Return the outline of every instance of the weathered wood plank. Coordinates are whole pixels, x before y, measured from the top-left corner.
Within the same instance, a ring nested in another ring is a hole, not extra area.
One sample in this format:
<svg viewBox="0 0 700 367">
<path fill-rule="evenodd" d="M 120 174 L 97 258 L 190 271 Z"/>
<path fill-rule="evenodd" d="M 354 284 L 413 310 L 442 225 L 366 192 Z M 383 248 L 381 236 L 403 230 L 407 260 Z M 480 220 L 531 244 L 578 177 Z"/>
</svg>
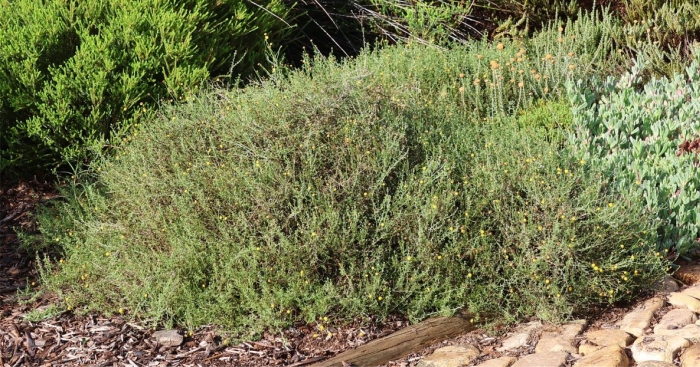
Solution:
<svg viewBox="0 0 700 367">
<path fill-rule="evenodd" d="M 476 329 L 472 316 L 466 314 L 450 317 L 439 317 L 431 318 L 393 333 L 385 337 L 372 341 L 353 350 L 347 351 L 329 359 L 311 366 L 312 367 L 344 367 L 343 362 L 347 365 L 366 367 L 382 365 L 420 350 L 434 343 L 466 333 Z"/>
</svg>

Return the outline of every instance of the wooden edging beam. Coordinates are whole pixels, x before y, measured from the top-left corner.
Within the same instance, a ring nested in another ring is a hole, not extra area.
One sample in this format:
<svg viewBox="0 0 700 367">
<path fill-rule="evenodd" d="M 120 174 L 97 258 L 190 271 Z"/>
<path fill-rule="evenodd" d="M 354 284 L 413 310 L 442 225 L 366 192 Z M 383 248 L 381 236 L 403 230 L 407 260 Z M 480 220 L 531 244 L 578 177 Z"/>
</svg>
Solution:
<svg viewBox="0 0 700 367">
<path fill-rule="evenodd" d="M 395 332 L 385 337 L 374 340 L 355 349 L 341 353 L 329 359 L 311 366 L 312 367 L 336 367 L 357 366 L 365 367 L 382 365 L 394 360 L 399 359 L 433 344 L 472 331 L 477 328 L 473 322 L 474 317 L 467 314 L 450 317 L 437 317 L 428 319 Z"/>
</svg>

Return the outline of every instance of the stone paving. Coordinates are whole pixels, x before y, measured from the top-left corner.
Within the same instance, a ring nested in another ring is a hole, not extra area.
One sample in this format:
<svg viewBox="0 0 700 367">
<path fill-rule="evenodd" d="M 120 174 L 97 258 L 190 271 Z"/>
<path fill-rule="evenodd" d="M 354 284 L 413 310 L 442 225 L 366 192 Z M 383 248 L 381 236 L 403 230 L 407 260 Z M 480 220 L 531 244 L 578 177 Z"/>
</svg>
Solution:
<svg viewBox="0 0 700 367">
<path fill-rule="evenodd" d="M 539 322 L 532 322 L 518 326 L 502 340 L 496 350 L 502 355 L 486 361 L 477 347 L 468 345 L 439 348 L 418 362 L 417 367 L 456 367 L 460 366 L 491 367 L 700 367 L 700 295 L 700 282 L 680 291 L 676 282 L 670 276 L 662 282 L 662 287 L 655 296 L 639 305 L 614 324 L 601 330 L 586 331 L 586 320 L 576 320 L 556 327 L 546 326 Z M 655 314 L 665 306 L 673 307 L 659 319 L 655 319 Z M 535 351 L 530 354 L 515 353 L 524 350 Z M 508 356 L 510 352 L 521 357 Z"/>
</svg>

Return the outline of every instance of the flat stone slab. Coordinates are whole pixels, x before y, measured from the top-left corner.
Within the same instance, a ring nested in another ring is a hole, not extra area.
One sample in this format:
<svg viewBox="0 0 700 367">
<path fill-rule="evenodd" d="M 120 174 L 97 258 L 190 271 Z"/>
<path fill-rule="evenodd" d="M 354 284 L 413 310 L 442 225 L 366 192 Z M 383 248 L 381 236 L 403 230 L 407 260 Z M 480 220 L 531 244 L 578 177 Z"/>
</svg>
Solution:
<svg viewBox="0 0 700 367">
<path fill-rule="evenodd" d="M 676 365 L 672 363 L 663 362 L 659 361 L 644 361 L 646 362 L 637 363 L 637 367 L 676 367 Z"/>
<path fill-rule="evenodd" d="M 650 335 L 637 338 L 630 349 L 631 349 L 634 360 L 638 363 L 648 361 L 658 361 L 672 363 L 675 357 L 681 348 L 688 347 L 691 343 L 684 338 L 672 336 L 666 336 Z"/>
<path fill-rule="evenodd" d="M 692 297 L 698 299 L 700 299 L 700 286 L 692 286 L 682 291 L 681 293 Z"/>
<path fill-rule="evenodd" d="M 535 353 L 553 352 L 562 351 L 573 354 L 579 351 L 572 345 L 572 341 L 578 336 L 586 325 L 586 320 L 576 320 L 562 325 L 554 331 L 546 331 L 542 332 L 540 339 L 535 348 Z"/>
<path fill-rule="evenodd" d="M 181 345 L 183 341 L 183 336 L 178 333 L 177 330 L 161 330 L 153 333 L 153 338 L 161 345 L 168 347 L 173 347 Z"/>
<path fill-rule="evenodd" d="M 674 292 L 669 295 L 668 302 L 673 305 L 677 307 L 686 308 L 696 313 L 700 313 L 700 300 L 683 293 Z"/>
<path fill-rule="evenodd" d="M 475 366 L 476 367 L 509 367 L 515 363 L 517 359 L 518 358 L 505 356 L 489 360 L 481 363 Z"/>
<path fill-rule="evenodd" d="M 430 355 L 417 363 L 417 367 L 456 367 L 468 364 L 482 353 L 475 347 L 470 345 L 462 346 L 454 345 L 456 346 L 449 346 L 437 349 Z"/>
<path fill-rule="evenodd" d="M 681 308 L 677 309 L 674 309 L 665 314 L 654 328 L 654 333 L 657 335 L 664 335 L 673 334 L 674 330 L 682 328 L 697 321 L 697 315 L 692 311 L 685 308 Z"/>
<path fill-rule="evenodd" d="M 541 322 L 532 322 L 520 325 L 512 334 L 502 341 L 502 345 L 495 349 L 501 352 L 526 346 L 530 343 L 534 334 L 539 332 L 543 326 Z"/>
<path fill-rule="evenodd" d="M 685 350 L 681 356 L 680 360 L 681 362 L 681 367 L 700 367 L 700 344 L 695 344 Z"/>
<path fill-rule="evenodd" d="M 569 353 L 562 351 L 555 352 L 550 352 L 536 353 L 524 356 L 517 360 L 511 367 L 563 367 L 565 366 L 567 358 L 569 357 Z"/>
<path fill-rule="evenodd" d="M 609 345 L 611 346 L 604 347 L 578 360 L 574 365 L 574 367 L 629 367 L 630 362 L 625 352 L 624 348 L 617 345 Z"/>
<path fill-rule="evenodd" d="M 621 320 L 616 323 L 620 329 L 630 334 L 635 337 L 638 337 L 644 334 L 645 330 L 649 327 L 653 316 L 656 311 L 663 307 L 664 303 L 663 299 L 656 297 L 648 300 L 638 307 L 629 313 Z"/>
<path fill-rule="evenodd" d="M 700 343 L 700 325 L 691 324 L 685 326 L 682 328 L 674 330 L 666 330 L 663 334 L 672 337 L 679 337 L 683 338 L 687 340 L 691 343 Z"/>
<path fill-rule="evenodd" d="M 619 329 L 602 329 L 595 331 L 589 332 L 585 334 L 586 340 L 595 344 L 606 347 L 607 346 L 616 345 L 622 348 L 624 348 L 631 344 L 634 340 L 633 336 L 623 330 Z"/>
</svg>

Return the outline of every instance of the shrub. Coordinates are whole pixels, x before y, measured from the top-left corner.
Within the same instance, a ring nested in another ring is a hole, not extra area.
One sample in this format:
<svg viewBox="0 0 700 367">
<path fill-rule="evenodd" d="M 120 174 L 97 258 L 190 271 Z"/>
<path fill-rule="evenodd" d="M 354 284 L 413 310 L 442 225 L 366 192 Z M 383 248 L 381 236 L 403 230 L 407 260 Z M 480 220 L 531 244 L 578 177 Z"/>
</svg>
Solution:
<svg viewBox="0 0 700 367">
<path fill-rule="evenodd" d="M 644 191 L 643 206 L 654 211 L 664 222 L 658 229 L 660 249 L 667 252 L 671 250 L 680 255 L 686 255 L 692 250 L 697 250 L 700 237 L 700 218 L 697 214 L 697 207 L 700 203 L 700 179 L 697 173 L 698 162 L 697 150 L 690 144 L 700 138 L 700 125 L 696 118 L 700 110 L 698 103 L 700 84 L 696 61 L 687 70 L 685 76 L 677 75 L 671 80 L 654 78 L 643 84 L 639 74 L 644 65 L 637 65 L 632 72 L 617 79 L 610 77 L 596 89 L 576 88 L 572 85 L 572 100 L 574 105 L 575 133 L 571 138 L 571 143 L 578 145 L 591 157 L 609 170 L 621 187 L 641 187 Z"/>
<path fill-rule="evenodd" d="M 327 316 L 335 325 L 365 315 L 405 314 L 415 321 L 436 312 L 449 313 L 463 307 L 476 312 L 498 312 L 510 320 L 534 314 L 548 320 L 559 321 L 586 304 L 626 299 L 663 273 L 664 262 L 648 249 L 654 238 L 649 214 L 637 205 L 636 190 L 616 191 L 589 165 L 532 131 L 518 129 L 515 120 L 504 115 L 483 120 L 486 111 L 473 108 L 484 101 L 496 104 L 519 95 L 490 93 L 494 98 L 476 102 L 473 81 L 481 61 L 468 48 L 447 52 L 415 45 L 364 53 L 350 63 L 305 60 L 306 68 L 242 90 L 211 90 L 178 106 L 167 107 L 112 159 L 97 168 L 95 182 L 66 188 L 67 201 L 45 209 L 39 217 L 42 234 L 36 246 L 59 246 L 63 259 L 57 263 L 44 262 L 41 272 L 45 288 L 60 293 L 66 307 L 113 312 L 120 309 L 150 322 L 183 323 L 190 327 L 206 323 L 217 324 L 241 337 L 298 321 L 315 322 L 322 331 Z M 491 46 L 482 55 L 496 55 L 509 49 Z M 523 100 L 532 98 L 523 90 Z"/>
<path fill-rule="evenodd" d="M 562 99 L 557 101 L 540 100 L 533 106 L 527 109 L 520 111 L 517 122 L 520 127 L 527 130 L 531 130 L 531 128 L 539 129 L 543 129 L 548 132 L 558 129 L 568 129 L 573 121 L 573 116 L 568 102 Z"/>
<path fill-rule="evenodd" d="M 106 144 L 117 145 L 134 125 L 149 118 L 158 101 L 163 98 L 184 99 L 210 77 L 236 72 L 248 75 L 256 63 L 263 62 L 267 46 L 266 34 L 274 38 L 284 36 L 287 27 L 274 16 L 284 17 L 288 9 L 278 0 L 268 1 L 264 10 L 245 1 L 232 0 L 213 3 L 200 0 L 177 1 L 165 0 L 131 1 L 83 1 L 79 3 L 53 0 L 43 2 L 21 0 L 0 5 L 0 107 L 0 170 L 51 167 L 67 162 L 80 164 L 98 155 Z M 231 71 L 232 62 L 240 63 Z"/>
<path fill-rule="evenodd" d="M 620 14 L 624 25 L 623 31 L 614 38 L 620 50 L 626 50 L 632 58 L 643 57 L 646 61 L 646 67 L 652 75 L 671 77 L 676 74 L 683 73 L 689 62 L 694 51 L 694 42 L 700 35 L 700 2 L 696 1 L 657 0 L 651 1 L 626 0 L 623 7 L 625 11 Z"/>
</svg>

